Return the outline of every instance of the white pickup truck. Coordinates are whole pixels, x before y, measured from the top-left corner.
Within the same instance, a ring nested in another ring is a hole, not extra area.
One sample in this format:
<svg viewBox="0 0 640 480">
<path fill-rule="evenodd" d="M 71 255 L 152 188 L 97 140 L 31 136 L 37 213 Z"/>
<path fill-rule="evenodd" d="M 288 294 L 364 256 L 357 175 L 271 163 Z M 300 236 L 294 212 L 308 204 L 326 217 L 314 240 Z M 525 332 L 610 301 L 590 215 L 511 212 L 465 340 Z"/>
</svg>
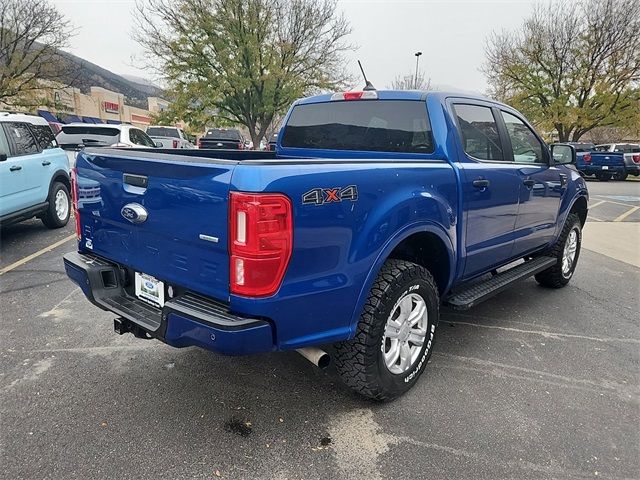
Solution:
<svg viewBox="0 0 640 480">
<path fill-rule="evenodd" d="M 155 141 L 162 144 L 162 148 L 185 149 L 192 149 L 196 147 L 191 143 L 183 130 L 177 127 L 167 126 L 149 126 L 145 132 Z"/>
</svg>

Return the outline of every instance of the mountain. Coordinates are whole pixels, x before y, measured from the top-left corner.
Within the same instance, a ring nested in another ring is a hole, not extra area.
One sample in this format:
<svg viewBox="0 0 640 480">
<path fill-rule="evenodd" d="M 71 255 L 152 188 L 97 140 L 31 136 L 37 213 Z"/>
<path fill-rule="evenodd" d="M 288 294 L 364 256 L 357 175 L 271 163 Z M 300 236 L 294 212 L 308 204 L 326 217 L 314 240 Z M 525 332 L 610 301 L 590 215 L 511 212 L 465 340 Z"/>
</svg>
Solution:
<svg viewBox="0 0 640 480">
<path fill-rule="evenodd" d="M 66 83 L 74 87 L 79 89 L 84 93 L 89 93 L 90 87 L 95 86 L 121 93 L 125 96 L 125 103 L 134 106 L 141 108 L 148 108 L 147 97 L 154 96 L 162 96 L 163 90 L 147 81 L 138 77 L 139 81 L 133 81 L 90 62 L 67 52 L 62 51 L 61 54 L 64 60 L 67 64 L 65 70 L 67 74 L 63 75 L 62 80 Z"/>
<path fill-rule="evenodd" d="M 146 78 L 140 76 L 128 74 L 120 74 L 120 76 L 130 81 L 144 86 L 158 88 L 158 89 L 162 89 L 163 88 L 154 83 L 150 80 Z"/>
</svg>

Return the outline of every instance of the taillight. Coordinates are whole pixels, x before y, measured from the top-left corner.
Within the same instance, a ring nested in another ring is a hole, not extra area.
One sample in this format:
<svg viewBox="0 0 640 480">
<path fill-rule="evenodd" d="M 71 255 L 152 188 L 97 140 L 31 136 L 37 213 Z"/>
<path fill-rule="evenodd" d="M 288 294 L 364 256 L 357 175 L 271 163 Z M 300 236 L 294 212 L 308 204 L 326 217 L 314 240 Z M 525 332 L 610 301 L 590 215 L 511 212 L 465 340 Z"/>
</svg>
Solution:
<svg viewBox="0 0 640 480">
<path fill-rule="evenodd" d="M 640 163 L 640 154 L 633 154 L 632 157 L 633 162 L 636 163 Z"/>
<path fill-rule="evenodd" d="M 292 252 L 293 234 L 291 201 L 284 194 L 269 194 L 230 192 L 229 244 L 230 254 L 230 291 L 234 294 L 253 297 L 268 296 L 274 294 L 280 286 Z"/>
<path fill-rule="evenodd" d="M 78 203 L 78 188 L 77 173 L 77 169 L 75 166 L 71 171 L 72 208 L 75 220 L 75 231 L 77 239 L 80 240 L 81 238 L 81 226 L 79 210 Z"/>
<path fill-rule="evenodd" d="M 591 163 L 592 159 L 592 157 L 590 153 L 586 153 L 583 157 L 584 162 L 587 163 Z"/>
<path fill-rule="evenodd" d="M 201 140 L 199 137 L 197 140 L 197 148 L 202 148 L 202 145 Z"/>
<path fill-rule="evenodd" d="M 178 142 L 179 144 L 178 140 L 174 139 L 172 142 L 173 144 L 173 148 L 176 149 L 178 148 Z"/>
<path fill-rule="evenodd" d="M 244 150 L 244 142 L 238 142 L 238 149 L 242 150 L 243 148 Z"/>
</svg>

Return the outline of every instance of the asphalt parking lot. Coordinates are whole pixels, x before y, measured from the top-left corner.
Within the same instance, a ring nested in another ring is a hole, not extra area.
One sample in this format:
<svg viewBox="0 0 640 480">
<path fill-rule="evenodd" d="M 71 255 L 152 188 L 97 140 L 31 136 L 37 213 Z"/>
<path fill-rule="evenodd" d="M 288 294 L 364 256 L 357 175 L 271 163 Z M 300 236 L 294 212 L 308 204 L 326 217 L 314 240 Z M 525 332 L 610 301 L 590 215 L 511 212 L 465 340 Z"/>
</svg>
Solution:
<svg viewBox="0 0 640 480">
<path fill-rule="evenodd" d="M 532 279 L 465 313 L 443 311 L 436 348 L 424 377 L 410 393 L 388 405 L 362 400 L 342 386 L 332 372 L 321 372 L 294 352 L 235 358 L 219 356 L 194 348 L 177 350 L 162 344 L 113 334 L 112 314 L 94 308 L 65 276 L 61 255 L 74 249 L 73 221 L 63 230 L 49 231 L 35 220 L 1 230 L 0 295 L 2 310 L 0 325 L 0 449 L 2 478 L 57 479 L 91 478 L 144 479 L 251 479 L 418 478 L 423 479 L 636 478 L 640 475 L 640 336 L 639 315 L 640 271 L 632 258 L 615 256 L 616 242 L 637 247 L 640 239 L 633 233 L 610 238 L 612 253 L 583 249 L 575 277 L 567 288 L 556 291 L 542 289 Z M 590 183 L 591 213 L 584 239 L 597 224 L 632 224 L 640 221 L 640 181 Z"/>
</svg>

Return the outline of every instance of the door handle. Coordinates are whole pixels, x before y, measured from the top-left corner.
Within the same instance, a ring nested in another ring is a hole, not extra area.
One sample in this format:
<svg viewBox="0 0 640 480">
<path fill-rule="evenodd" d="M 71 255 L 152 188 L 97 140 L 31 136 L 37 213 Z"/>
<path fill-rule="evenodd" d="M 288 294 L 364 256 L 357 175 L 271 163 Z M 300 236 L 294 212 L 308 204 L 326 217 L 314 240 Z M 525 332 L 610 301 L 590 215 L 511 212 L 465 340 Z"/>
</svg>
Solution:
<svg viewBox="0 0 640 480">
<path fill-rule="evenodd" d="M 42 165 L 45 166 L 47 166 L 51 164 L 51 162 L 47 160 L 43 160 L 45 161 L 42 161 Z"/>
<path fill-rule="evenodd" d="M 534 179 L 524 179 L 523 182 L 524 185 L 530 188 L 534 186 L 536 182 Z"/>
<path fill-rule="evenodd" d="M 486 179 L 477 179 L 472 182 L 473 187 L 481 189 L 485 189 L 486 188 L 490 185 L 490 181 Z"/>
<path fill-rule="evenodd" d="M 23 167 L 18 165 L 14 165 L 10 167 L 10 170 L 11 172 L 21 170 L 22 168 Z"/>
</svg>

